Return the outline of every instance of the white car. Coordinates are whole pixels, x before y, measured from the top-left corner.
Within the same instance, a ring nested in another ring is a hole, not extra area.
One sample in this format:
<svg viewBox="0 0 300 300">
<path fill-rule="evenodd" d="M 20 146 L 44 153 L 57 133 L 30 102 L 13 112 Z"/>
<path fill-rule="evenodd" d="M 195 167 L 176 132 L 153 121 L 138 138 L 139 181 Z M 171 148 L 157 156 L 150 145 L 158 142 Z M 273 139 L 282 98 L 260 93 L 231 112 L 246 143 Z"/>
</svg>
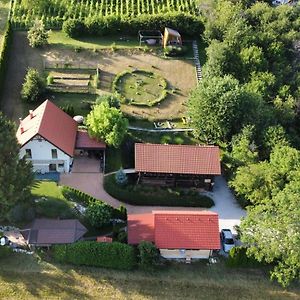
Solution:
<svg viewBox="0 0 300 300">
<path fill-rule="evenodd" d="M 227 253 L 235 246 L 235 242 L 231 231 L 230 229 L 222 229 L 221 232 L 221 239 L 223 247 L 224 252 Z"/>
</svg>

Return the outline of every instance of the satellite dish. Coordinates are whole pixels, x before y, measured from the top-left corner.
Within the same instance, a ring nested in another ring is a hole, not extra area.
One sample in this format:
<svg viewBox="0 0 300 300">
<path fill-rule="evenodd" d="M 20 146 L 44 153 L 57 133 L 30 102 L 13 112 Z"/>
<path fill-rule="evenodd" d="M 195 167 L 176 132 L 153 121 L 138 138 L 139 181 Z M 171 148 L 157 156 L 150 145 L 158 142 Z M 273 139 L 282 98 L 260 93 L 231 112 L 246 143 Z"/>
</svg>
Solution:
<svg viewBox="0 0 300 300">
<path fill-rule="evenodd" d="M 0 240 L 0 244 L 1 246 L 5 246 L 6 245 L 6 241 L 5 237 L 2 237 Z"/>
</svg>

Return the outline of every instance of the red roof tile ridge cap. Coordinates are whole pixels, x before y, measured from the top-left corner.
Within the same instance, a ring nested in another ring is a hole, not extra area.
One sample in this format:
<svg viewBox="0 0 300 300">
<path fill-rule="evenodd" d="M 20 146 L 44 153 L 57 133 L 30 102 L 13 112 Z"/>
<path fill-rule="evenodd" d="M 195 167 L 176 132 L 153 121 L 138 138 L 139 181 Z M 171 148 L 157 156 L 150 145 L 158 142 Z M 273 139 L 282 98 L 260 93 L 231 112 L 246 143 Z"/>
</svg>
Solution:
<svg viewBox="0 0 300 300">
<path fill-rule="evenodd" d="M 219 146 L 217 145 L 199 145 L 201 144 L 194 145 L 184 144 L 180 145 L 176 144 L 166 144 L 150 143 L 135 143 L 136 146 L 141 145 L 146 145 L 159 146 L 163 146 L 167 147 L 165 146 L 180 147 L 191 147 L 200 148 L 198 147 L 205 148 L 219 148 Z"/>
<path fill-rule="evenodd" d="M 176 210 L 172 211 L 157 210 L 153 210 L 152 213 L 154 215 L 163 215 L 167 214 L 172 215 L 180 214 L 199 215 L 205 215 L 218 216 L 218 214 L 217 212 L 205 210 L 201 211 L 184 211 Z"/>
</svg>

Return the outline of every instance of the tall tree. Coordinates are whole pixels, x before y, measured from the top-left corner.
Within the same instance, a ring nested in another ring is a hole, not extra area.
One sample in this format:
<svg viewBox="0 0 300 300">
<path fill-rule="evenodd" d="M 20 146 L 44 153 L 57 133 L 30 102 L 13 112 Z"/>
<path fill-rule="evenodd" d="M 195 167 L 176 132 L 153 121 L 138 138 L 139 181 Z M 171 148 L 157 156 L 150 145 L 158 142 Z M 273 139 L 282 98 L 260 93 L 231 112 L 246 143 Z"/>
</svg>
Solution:
<svg viewBox="0 0 300 300">
<path fill-rule="evenodd" d="M 105 101 L 95 105 L 92 110 L 89 114 L 86 119 L 86 124 L 88 127 L 89 134 L 93 137 L 104 140 L 107 144 L 117 148 L 122 142 L 127 131 L 128 123 L 128 119 L 124 118 L 122 112 L 118 109 L 114 107 L 110 107 L 109 103 Z"/>
<path fill-rule="evenodd" d="M 33 183 L 33 175 L 30 164 L 24 158 L 20 159 L 19 156 L 19 147 L 15 133 L 16 133 L 14 124 L 10 121 L 0 112 L 0 219 L 5 219 L 8 213 L 15 205 L 26 202 L 30 200 L 30 190 Z"/>
</svg>

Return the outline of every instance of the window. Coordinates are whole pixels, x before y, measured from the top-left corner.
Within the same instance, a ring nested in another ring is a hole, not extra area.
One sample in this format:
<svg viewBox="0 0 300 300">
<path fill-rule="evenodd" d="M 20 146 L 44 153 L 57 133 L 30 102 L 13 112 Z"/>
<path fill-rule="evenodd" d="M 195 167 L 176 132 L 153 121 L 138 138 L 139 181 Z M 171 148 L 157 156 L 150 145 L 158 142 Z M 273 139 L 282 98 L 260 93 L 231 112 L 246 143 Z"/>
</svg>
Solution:
<svg viewBox="0 0 300 300">
<path fill-rule="evenodd" d="M 25 149 L 26 153 L 26 158 L 27 158 L 31 159 L 32 157 L 31 149 Z"/>
<path fill-rule="evenodd" d="M 51 150 L 52 154 L 52 158 L 55 159 L 57 158 L 57 149 L 53 149 Z"/>
<path fill-rule="evenodd" d="M 58 165 L 59 168 L 64 168 L 64 163 L 61 163 L 59 164 Z"/>
</svg>

